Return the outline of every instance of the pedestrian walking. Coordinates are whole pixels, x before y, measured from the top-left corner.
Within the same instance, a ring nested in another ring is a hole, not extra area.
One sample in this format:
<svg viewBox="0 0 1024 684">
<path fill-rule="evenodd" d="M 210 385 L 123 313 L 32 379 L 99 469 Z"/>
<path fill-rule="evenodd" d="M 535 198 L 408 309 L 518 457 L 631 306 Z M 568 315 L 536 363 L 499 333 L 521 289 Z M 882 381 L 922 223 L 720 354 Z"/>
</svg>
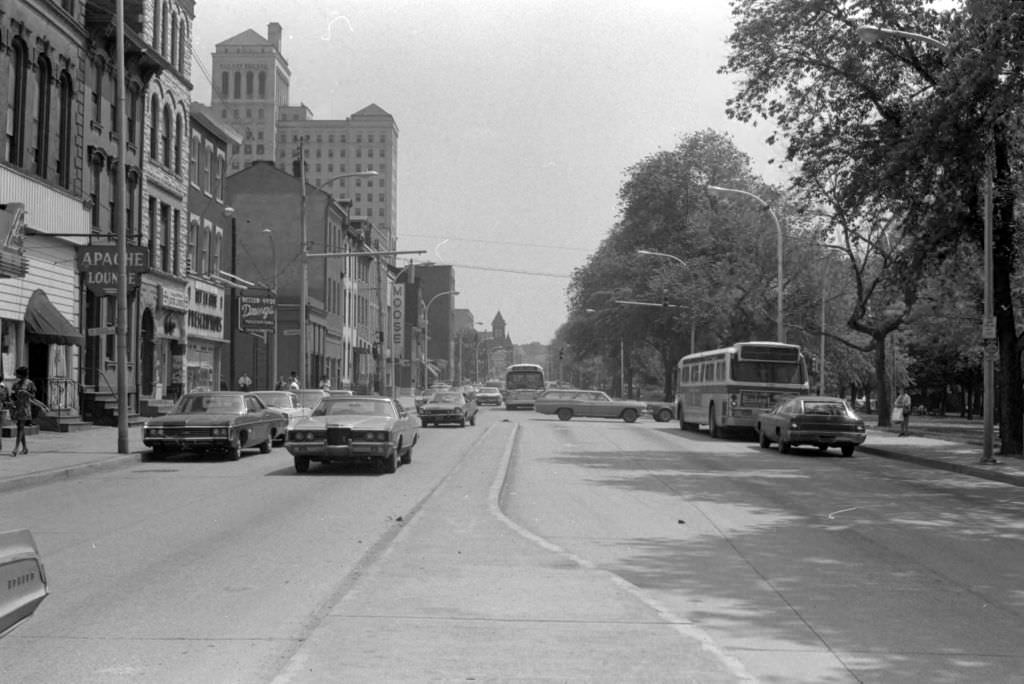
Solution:
<svg viewBox="0 0 1024 684">
<path fill-rule="evenodd" d="M 905 389 L 901 387 L 894 403 L 893 418 L 893 422 L 898 422 L 900 426 L 899 436 L 907 436 L 909 428 L 909 419 L 912 407 L 912 401 Z"/>
<path fill-rule="evenodd" d="M 251 388 L 252 384 L 252 380 L 244 371 L 238 379 L 238 386 L 241 391 L 247 391 Z"/>
<path fill-rule="evenodd" d="M 19 452 L 19 444 L 23 455 L 28 453 L 25 432 L 25 427 L 32 419 L 32 405 L 36 392 L 35 384 L 28 378 L 28 367 L 22 365 L 16 369 L 15 374 L 17 379 L 11 388 L 11 407 L 12 418 L 16 424 L 15 444 L 10 457 L 16 457 Z"/>
<path fill-rule="evenodd" d="M 301 388 L 297 375 L 297 371 L 292 371 L 288 383 L 288 389 L 292 391 L 299 391 Z"/>
<path fill-rule="evenodd" d="M 332 388 L 332 383 L 327 375 L 323 375 L 319 385 L 319 388 L 326 391 L 330 391 Z"/>
</svg>

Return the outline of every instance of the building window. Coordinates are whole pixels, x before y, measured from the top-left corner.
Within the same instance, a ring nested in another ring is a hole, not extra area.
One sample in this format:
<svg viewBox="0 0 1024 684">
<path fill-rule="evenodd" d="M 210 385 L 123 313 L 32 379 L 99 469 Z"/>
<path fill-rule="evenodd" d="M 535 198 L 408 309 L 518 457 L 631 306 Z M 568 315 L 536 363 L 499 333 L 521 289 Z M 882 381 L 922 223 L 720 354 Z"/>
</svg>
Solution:
<svg viewBox="0 0 1024 684">
<path fill-rule="evenodd" d="M 51 77 L 51 69 L 49 60 L 44 56 L 40 56 L 37 65 L 37 93 L 35 173 L 45 179 L 48 173 L 51 93 L 50 85 Z"/>
<path fill-rule="evenodd" d="M 10 85 L 12 90 L 9 94 L 7 113 L 7 141 L 8 147 L 7 160 L 18 167 L 24 165 L 24 155 L 26 144 L 26 128 L 28 100 L 28 50 L 26 45 L 19 37 L 12 41 L 12 58 L 10 64 Z M 39 65 L 42 66 L 42 58 Z M 49 96 L 47 91 L 47 101 Z"/>
<path fill-rule="evenodd" d="M 193 135 L 190 142 L 190 165 L 189 178 L 191 185 L 198 187 L 198 181 L 199 171 L 198 167 L 199 163 L 198 154 L 200 142 L 199 136 Z"/>
<path fill-rule="evenodd" d="M 171 207 L 166 204 L 161 204 L 160 210 L 161 212 L 160 218 L 161 226 L 160 238 L 161 256 L 160 269 L 169 274 L 172 268 L 171 249 L 172 244 Z"/>
<path fill-rule="evenodd" d="M 170 107 L 165 105 L 163 112 L 162 130 L 160 131 L 161 137 L 161 148 L 162 160 L 165 166 L 169 168 L 173 162 L 171 147 L 172 142 L 173 122 Z"/>
<path fill-rule="evenodd" d="M 151 98 L 150 119 L 150 156 L 152 161 L 159 162 L 159 101 L 156 95 Z"/>
<path fill-rule="evenodd" d="M 229 96 L 230 90 L 230 77 L 228 71 L 223 71 L 221 74 L 221 91 L 218 95 L 218 99 L 223 101 Z M 226 109 L 223 114 L 223 118 L 227 118 Z"/>
<path fill-rule="evenodd" d="M 62 71 L 59 86 L 59 114 L 56 166 L 57 180 L 60 187 L 70 188 L 72 149 L 72 112 L 74 97 L 74 84 L 70 75 L 67 71 Z"/>
<path fill-rule="evenodd" d="M 241 99 L 241 72 L 234 72 L 234 91 L 233 93 L 234 99 Z M 238 116 L 237 108 L 235 111 L 235 118 L 239 117 Z"/>
<path fill-rule="evenodd" d="M 258 75 L 258 95 L 261 99 L 266 97 L 266 83 L 267 79 L 265 71 L 260 71 Z"/>
<path fill-rule="evenodd" d="M 182 165 L 181 152 L 183 144 L 183 122 L 182 117 L 179 113 L 175 118 L 174 161 L 174 170 L 177 175 L 181 176 L 183 172 Z"/>
<path fill-rule="evenodd" d="M 127 95 L 128 103 L 127 120 L 126 124 L 127 128 L 127 142 L 132 145 L 137 144 L 138 137 L 137 131 L 140 96 L 139 87 L 132 85 L 128 88 Z"/>
<path fill-rule="evenodd" d="M 248 71 L 245 76 L 246 86 L 246 96 L 248 99 L 252 99 L 254 95 L 254 74 L 252 71 Z"/>
</svg>

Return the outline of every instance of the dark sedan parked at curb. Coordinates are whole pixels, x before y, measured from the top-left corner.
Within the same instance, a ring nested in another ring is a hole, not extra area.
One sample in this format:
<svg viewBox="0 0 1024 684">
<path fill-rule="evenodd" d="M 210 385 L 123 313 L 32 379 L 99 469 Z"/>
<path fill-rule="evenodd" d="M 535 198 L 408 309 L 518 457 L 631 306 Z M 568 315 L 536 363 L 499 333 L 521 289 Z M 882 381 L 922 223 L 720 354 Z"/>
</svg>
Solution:
<svg viewBox="0 0 1024 684">
<path fill-rule="evenodd" d="M 288 417 L 280 411 L 270 408 L 254 393 L 226 391 L 195 391 L 182 396 L 170 414 L 150 418 L 142 425 L 143 443 L 152 449 L 152 458 L 161 458 L 171 453 L 186 451 L 219 453 L 232 460 L 240 459 L 243 449 L 258 448 L 261 453 L 269 453 L 275 440 L 287 431 Z"/>
<path fill-rule="evenodd" d="M 866 437 L 865 424 L 842 398 L 835 397 L 804 395 L 787 399 L 759 417 L 755 427 L 761 448 L 768 448 L 773 442 L 777 443 L 780 453 L 789 453 L 792 447 L 804 445 L 816 446 L 822 452 L 831 447 L 839 447 L 843 456 L 848 457 L 853 455 L 856 447 L 863 443 Z"/>
<path fill-rule="evenodd" d="M 436 425 L 447 423 L 453 423 L 463 427 L 468 423 L 474 426 L 478 409 L 476 401 L 472 394 L 465 394 L 458 391 L 438 391 L 430 399 L 419 408 L 420 419 L 423 426 Z"/>
<path fill-rule="evenodd" d="M 560 420 L 567 421 L 574 417 L 616 418 L 632 424 L 647 408 L 646 402 L 630 400 L 614 400 L 603 391 L 572 389 L 545 390 L 535 399 L 534 409 L 538 414 L 557 415 Z"/>
<path fill-rule="evenodd" d="M 288 432 L 286 447 L 293 457 L 296 473 L 307 473 L 311 462 L 375 463 L 382 472 L 395 473 L 399 463 L 409 464 L 418 438 L 416 417 L 394 399 L 376 396 L 331 396 L 323 399 L 310 416 L 297 422 Z"/>
</svg>

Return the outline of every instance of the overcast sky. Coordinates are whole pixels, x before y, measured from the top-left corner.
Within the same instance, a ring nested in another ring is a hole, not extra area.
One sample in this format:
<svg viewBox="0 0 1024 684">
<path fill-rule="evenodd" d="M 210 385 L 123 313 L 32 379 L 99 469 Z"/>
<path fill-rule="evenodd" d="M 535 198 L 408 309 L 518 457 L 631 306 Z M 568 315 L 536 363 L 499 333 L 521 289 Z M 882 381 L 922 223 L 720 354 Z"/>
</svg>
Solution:
<svg viewBox="0 0 1024 684">
<path fill-rule="evenodd" d="M 727 0 L 291 0 L 200 0 L 195 4 L 194 47 L 193 99 L 210 105 L 209 73 L 214 45 L 249 28 L 266 37 L 269 22 L 283 25 L 283 53 L 291 69 L 291 104 L 305 103 L 318 119 L 343 119 L 372 102 L 388 111 L 398 123 L 399 250 L 429 250 L 418 259 L 455 266 L 458 308 L 468 308 L 487 330 L 499 310 L 515 343 L 549 342 L 566 316 L 566 291 L 572 271 L 583 264 L 617 220 L 617 193 L 627 168 L 652 153 L 674 147 L 682 136 L 710 127 L 728 133 L 755 162 L 755 170 L 777 184 L 786 179 L 766 161 L 782 154 L 762 143 L 768 132 L 727 120 L 724 105 L 734 89 L 732 77 L 716 74 L 725 59 L 731 22 Z"/>
</svg>

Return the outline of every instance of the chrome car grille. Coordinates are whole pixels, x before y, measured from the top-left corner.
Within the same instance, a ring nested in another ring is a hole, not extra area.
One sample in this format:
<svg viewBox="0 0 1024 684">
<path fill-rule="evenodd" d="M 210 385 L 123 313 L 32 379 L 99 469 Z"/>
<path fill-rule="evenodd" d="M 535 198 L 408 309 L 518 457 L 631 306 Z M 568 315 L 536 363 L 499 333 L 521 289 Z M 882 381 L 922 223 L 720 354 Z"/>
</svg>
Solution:
<svg viewBox="0 0 1024 684">
<path fill-rule="evenodd" d="M 332 445 L 346 445 L 351 443 L 352 439 L 352 432 L 351 428 L 343 427 L 327 427 L 327 444 Z"/>
<path fill-rule="evenodd" d="M 197 427 L 177 426 L 175 427 L 166 427 L 162 429 L 162 435 L 167 437 L 178 438 L 189 438 L 210 437 L 214 436 L 214 428 L 206 426 L 202 427 Z"/>
</svg>

